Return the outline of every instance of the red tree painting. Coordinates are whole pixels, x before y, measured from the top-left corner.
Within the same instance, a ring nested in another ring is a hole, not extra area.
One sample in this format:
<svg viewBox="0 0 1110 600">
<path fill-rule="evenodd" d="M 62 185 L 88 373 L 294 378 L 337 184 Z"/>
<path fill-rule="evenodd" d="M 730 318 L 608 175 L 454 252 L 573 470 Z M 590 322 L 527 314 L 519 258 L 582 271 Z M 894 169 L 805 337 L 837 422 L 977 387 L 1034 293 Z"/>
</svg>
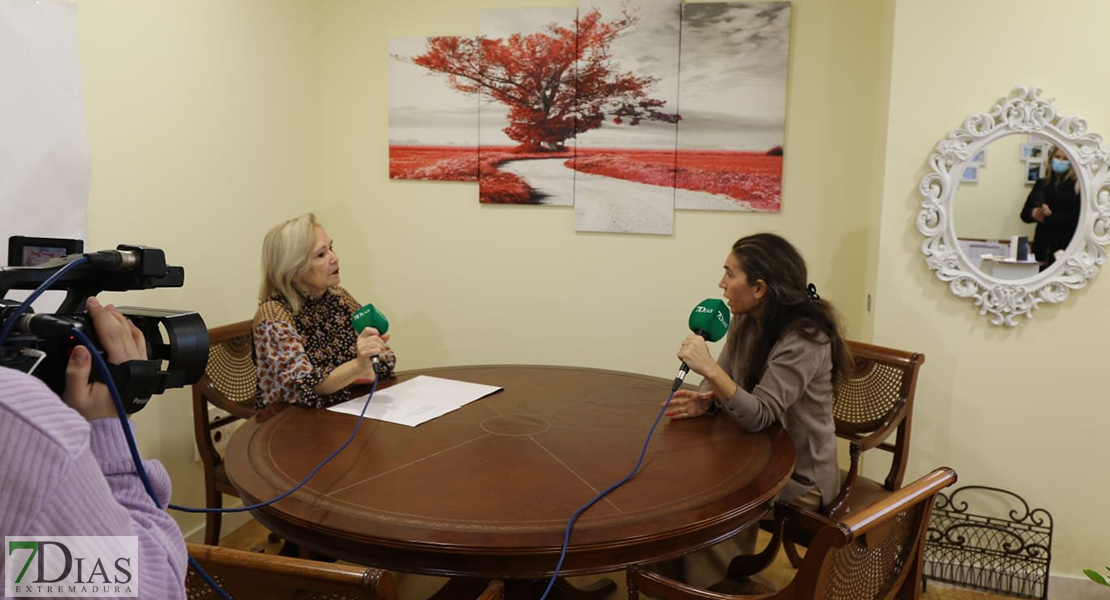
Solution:
<svg viewBox="0 0 1110 600">
<path fill-rule="evenodd" d="M 502 39 L 451 37 L 430 37 L 427 52 L 412 59 L 413 63 L 432 71 L 446 75 L 451 88 L 468 93 L 480 93 L 509 108 L 508 125 L 503 131 L 512 140 L 520 144 L 519 149 L 527 152 L 564 151 L 567 139 L 602 126 L 606 115 L 614 115 L 613 122 L 635 125 L 646 119 L 676 124 L 681 116 L 659 110 L 666 102 L 648 96 L 656 78 L 621 71 L 610 52 L 612 42 L 637 23 L 637 16 L 627 13 L 611 21 L 604 21 L 596 8 L 577 19 L 573 28 L 551 23 L 541 32 L 527 35 L 515 34 Z"/>
</svg>

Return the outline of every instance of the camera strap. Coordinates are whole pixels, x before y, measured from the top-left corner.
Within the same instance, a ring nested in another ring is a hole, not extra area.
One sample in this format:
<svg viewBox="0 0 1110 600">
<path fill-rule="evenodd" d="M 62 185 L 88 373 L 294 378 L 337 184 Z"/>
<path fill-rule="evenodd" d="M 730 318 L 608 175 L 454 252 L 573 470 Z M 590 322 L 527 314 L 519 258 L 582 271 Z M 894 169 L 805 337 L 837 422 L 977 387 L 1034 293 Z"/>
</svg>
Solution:
<svg viewBox="0 0 1110 600">
<path fill-rule="evenodd" d="M 161 361 L 155 360 L 133 360 L 118 365 L 107 363 L 108 369 L 123 401 L 127 413 L 132 414 L 144 407 L 151 396 L 151 392 L 160 393 L 164 390 L 164 381 L 165 373 L 160 371 Z M 91 381 L 104 382 L 98 370 L 93 370 Z"/>
</svg>

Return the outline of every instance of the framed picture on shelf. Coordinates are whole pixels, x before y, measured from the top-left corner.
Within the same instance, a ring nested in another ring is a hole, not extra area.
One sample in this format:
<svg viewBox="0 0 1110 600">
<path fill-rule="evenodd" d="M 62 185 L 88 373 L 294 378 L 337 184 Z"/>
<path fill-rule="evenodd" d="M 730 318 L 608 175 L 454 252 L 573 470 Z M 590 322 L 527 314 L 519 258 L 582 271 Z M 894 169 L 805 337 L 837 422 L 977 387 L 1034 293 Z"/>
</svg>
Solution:
<svg viewBox="0 0 1110 600">
<path fill-rule="evenodd" d="M 982 166 L 986 164 L 986 149 L 984 148 L 977 153 L 971 160 L 971 164 L 976 165 Z"/>
<path fill-rule="evenodd" d="M 1042 162 L 1026 161 L 1026 171 L 1025 184 L 1030 185 L 1035 184 L 1041 176 L 1041 172 Z"/>
<path fill-rule="evenodd" d="M 1036 143 L 1025 143 L 1021 145 L 1021 158 L 1029 162 L 1044 162 L 1045 148 L 1044 144 Z"/>
<path fill-rule="evenodd" d="M 971 165 L 965 167 L 963 173 L 961 177 L 961 182 L 978 182 L 979 165 Z"/>
</svg>

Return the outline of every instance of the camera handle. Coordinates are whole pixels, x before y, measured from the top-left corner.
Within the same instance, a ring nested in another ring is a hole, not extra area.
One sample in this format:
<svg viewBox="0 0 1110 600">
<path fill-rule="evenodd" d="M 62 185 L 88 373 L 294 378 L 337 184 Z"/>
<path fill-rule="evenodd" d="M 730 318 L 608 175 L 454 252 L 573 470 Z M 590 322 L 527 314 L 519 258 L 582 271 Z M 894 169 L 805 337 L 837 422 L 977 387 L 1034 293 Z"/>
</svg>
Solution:
<svg viewBox="0 0 1110 600">
<path fill-rule="evenodd" d="M 72 314 L 82 310 L 86 299 L 103 291 L 125 291 L 171 287 L 182 287 L 184 282 L 184 271 L 182 267 L 167 265 L 163 251 L 153 247 L 120 244 L 117 249 L 65 256 L 31 267 L 0 267 L 0 298 L 6 296 L 9 291 L 19 289 L 38 289 L 52 276 L 63 270 L 67 271 L 52 281 L 47 289 L 67 291 L 67 295 L 57 312 L 61 314 Z M 75 261 L 83 264 L 69 266 Z"/>
<path fill-rule="evenodd" d="M 119 392 L 127 414 L 133 414 L 144 407 L 153 393 L 161 393 L 165 390 L 168 373 L 160 370 L 161 361 L 155 360 L 133 360 L 118 365 L 107 363 L 109 373 Z M 98 370 L 93 370 L 90 380 L 96 382 L 103 382 L 103 378 Z"/>
</svg>

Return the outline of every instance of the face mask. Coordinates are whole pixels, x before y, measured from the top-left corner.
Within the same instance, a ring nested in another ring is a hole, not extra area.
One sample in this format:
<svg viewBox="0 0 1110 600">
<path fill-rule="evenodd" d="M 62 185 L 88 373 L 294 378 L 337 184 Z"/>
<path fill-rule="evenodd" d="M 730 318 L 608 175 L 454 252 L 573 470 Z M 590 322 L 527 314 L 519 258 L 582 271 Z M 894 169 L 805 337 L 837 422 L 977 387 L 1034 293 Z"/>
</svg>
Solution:
<svg viewBox="0 0 1110 600">
<path fill-rule="evenodd" d="M 1064 159 L 1052 158 L 1052 168 L 1054 172 L 1061 174 L 1068 172 L 1071 166 L 1069 160 Z"/>
</svg>

